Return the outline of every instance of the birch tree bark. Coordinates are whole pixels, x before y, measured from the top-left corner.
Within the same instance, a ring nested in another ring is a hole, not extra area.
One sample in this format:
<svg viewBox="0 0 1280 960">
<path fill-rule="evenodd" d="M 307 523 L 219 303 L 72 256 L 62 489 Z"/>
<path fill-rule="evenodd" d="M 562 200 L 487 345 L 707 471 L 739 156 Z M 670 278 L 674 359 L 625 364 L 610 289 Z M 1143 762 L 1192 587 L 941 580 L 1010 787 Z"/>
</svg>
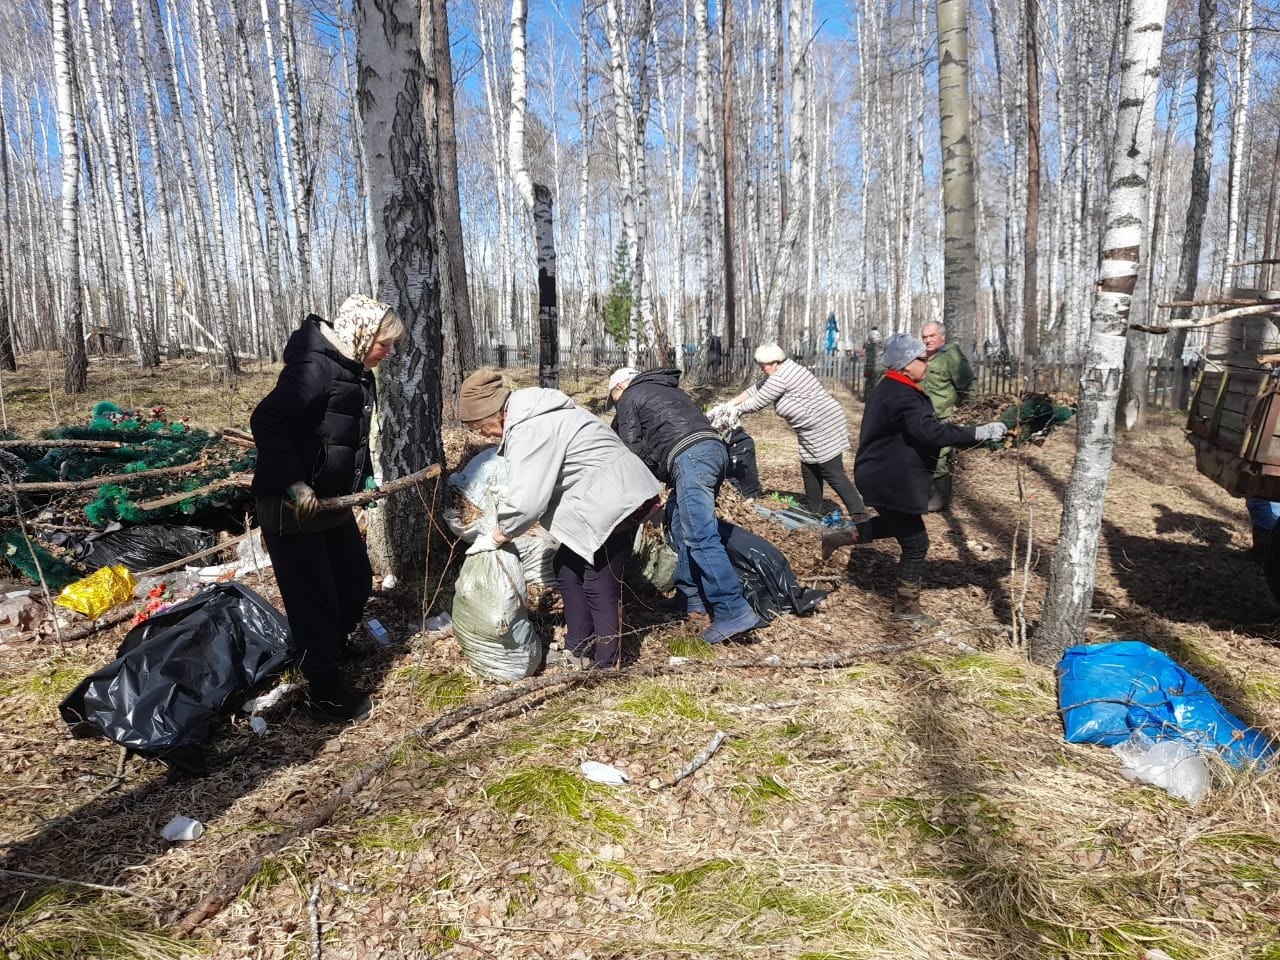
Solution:
<svg viewBox="0 0 1280 960">
<path fill-rule="evenodd" d="M 1037 31 L 1038 25 L 1038 0 L 1026 0 L 1025 7 L 1026 112 L 1027 116 L 1026 206 L 1024 226 L 1023 315 L 1023 356 L 1033 362 L 1038 351 L 1039 309 L 1038 252 L 1040 201 L 1040 125 L 1039 64 Z"/>
<path fill-rule="evenodd" d="M 1245 166 L 1253 60 L 1253 0 L 1240 0 L 1239 29 L 1237 33 L 1236 86 L 1232 100 L 1231 129 L 1228 170 L 1227 230 L 1224 245 L 1224 259 L 1221 286 L 1225 294 L 1236 284 L 1236 269 L 1230 265 L 1241 258 L 1241 212 L 1247 180 Z"/>
<path fill-rule="evenodd" d="M 14 271 L 14 258 L 12 236 L 14 196 L 10 182 L 9 139 L 8 124 L 3 99 L 3 89 L 0 87 L 0 187 L 5 199 L 4 245 L 0 255 L 0 367 L 7 371 L 16 371 L 17 363 L 14 349 L 12 319 L 10 305 L 10 293 Z"/>
<path fill-rule="evenodd" d="M 713 151 L 712 101 L 710 55 L 709 0 L 694 0 L 696 43 L 695 94 L 699 235 L 698 252 L 699 288 L 693 340 L 705 342 L 712 332 L 715 198 L 715 177 L 712 159 Z M 683 358 L 683 347 L 678 343 L 677 348 Z"/>
<path fill-rule="evenodd" d="M 1198 284 L 1204 222 L 1208 207 L 1211 182 L 1214 117 L 1216 110 L 1215 84 L 1218 43 L 1216 26 L 1217 16 L 1217 0 L 1198 0 L 1199 24 L 1196 91 L 1196 120 L 1189 194 L 1178 272 L 1177 290 L 1179 300 L 1188 301 L 1193 300 Z M 1177 410 L 1185 410 L 1189 401 L 1189 380 L 1181 361 L 1188 333 L 1185 328 L 1179 328 L 1174 335 L 1172 350 L 1175 366 L 1175 401 Z M 1190 315 L 1190 309 L 1174 311 L 1173 319 L 1187 319 Z"/>
<path fill-rule="evenodd" d="M 1052 563 L 1041 623 L 1030 640 L 1029 654 L 1039 664 L 1054 665 L 1067 647 L 1083 640 L 1094 591 L 1097 549 L 1114 444 L 1114 416 L 1122 375 L 1130 303 L 1137 279 L 1147 206 L 1155 107 L 1167 0 L 1128 0 L 1119 97 L 1106 204 L 1106 221 L 1090 324 L 1090 338 L 1080 397 L 1075 459 L 1065 495 L 1058 544 Z"/>
<path fill-rule="evenodd" d="M 539 332 L 539 387 L 559 389 L 559 321 L 556 272 L 556 253 L 554 229 L 552 191 L 544 184 L 533 185 L 534 199 L 533 213 L 537 245 Z"/>
<path fill-rule="evenodd" d="M 970 121 L 969 64 L 966 0 L 938 0 L 936 7 L 939 54 L 939 111 L 942 158 L 942 194 L 945 232 L 944 255 L 944 321 L 949 337 L 971 351 L 975 340 L 977 292 L 975 201 L 972 134 Z"/>
<path fill-rule="evenodd" d="M 724 349 L 730 361 L 735 355 L 738 335 L 737 324 L 737 301 L 735 259 L 736 253 L 735 216 L 734 113 L 733 107 L 735 66 L 733 58 L 733 30 L 731 18 L 734 0 L 721 0 L 720 23 L 722 90 L 721 102 L 722 226 L 722 253 L 724 276 Z"/>
<path fill-rule="evenodd" d="M 61 169 L 60 271 L 61 289 L 61 331 L 64 356 L 64 387 L 68 393 L 77 394 L 87 390 L 87 358 L 85 353 L 79 253 L 79 210 L 80 148 L 73 106 L 74 66 L 68 0 L 52 0 L 51 11 L 53 69 L 55 77 L 58 147 Z"/>
<path fill-rule="evenodd" d="M 423 99 L 423 67 L 419 34 L 419 7 L 415 0 L 356 0 L 358 99 L 361 114 L 373 224 L 377 296 L 396 310 L 408 332 L 396 351 L 379 367 L 378 460 L 384 478 L 404 476 L 443 460 L 440 368 L 443 354 L 434 195 L 435 179 L 430 163 L 435 147 L 428 142 Z M 370 528 L 369 541 L 375 568 L 403 577 L 422 576 L 430 529 L 427 497 L 403 496 L 386 501 Z"/>
</svg>

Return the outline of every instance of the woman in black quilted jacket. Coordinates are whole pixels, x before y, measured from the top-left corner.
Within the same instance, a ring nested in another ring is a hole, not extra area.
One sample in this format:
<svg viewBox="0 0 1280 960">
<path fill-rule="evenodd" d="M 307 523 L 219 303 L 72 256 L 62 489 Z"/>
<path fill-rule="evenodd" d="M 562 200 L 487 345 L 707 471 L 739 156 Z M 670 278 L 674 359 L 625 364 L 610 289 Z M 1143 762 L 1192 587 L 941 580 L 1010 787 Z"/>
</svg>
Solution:
<svg viewBox="0 0 1280 960">
<path fill-rule="evenodd" d="M 290 625 L 301 669 L 308 682 L 311 711 L 321 721 L 344 722 L 368 716 L 371 700 L 352 689 L 342 671 L 347 636 L 356 626 L 371 591 L 372 573 L 366 548 L 351 510 L 317 511 L 317 500 L 356 493 L 372 475 L 368 441 L 376 396 L 373 371 L 404 333 L 404 326 L 389 306 L 367 297 L 353 294 L 341 306 L 333 323 L 311 314 L 290 337 L 284 352 L 285 365 L 274 389 L 257 405 L 250 422 L 259 453 L 253 485 L 259 520 Z"/>
<path fill-rule="evenodd" d="M 1003 437 L 1006 427 L 998 421 L 971 428 L 937 420 L 932 403 L 921 387 L 929 362 L 924 343 L 904 332 L 892 336 L 884 343 L 885 376 L 868 398 L 862 421 L 859 446 L 855 460 L 855 482 L 867 504 L 877 509 L 876 518 L 823 534 L 822 552 L 825 560 L 839 547 L 881 538 L 894 538 L 900 543 L 901 554 L 891 620 L 910 622 L 916 628 L 932 626 L 935 622 L 921 611 L 919 599 L 929 540 L 923 517 L 927 513 L 933 474 L 940 448 L 965 446 Z"/>
</svg>

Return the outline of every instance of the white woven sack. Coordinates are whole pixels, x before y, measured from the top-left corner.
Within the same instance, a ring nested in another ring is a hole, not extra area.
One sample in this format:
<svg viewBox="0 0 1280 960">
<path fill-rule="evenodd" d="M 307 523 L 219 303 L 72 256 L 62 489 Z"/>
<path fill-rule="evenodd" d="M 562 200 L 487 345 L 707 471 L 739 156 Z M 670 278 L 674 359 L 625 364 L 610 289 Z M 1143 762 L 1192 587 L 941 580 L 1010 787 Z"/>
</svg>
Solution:
<svg viewBox="0 0 1280 960">
<path fill-rule="evenodd" d="M 482 677 L 500 681 L 516 681 L 532 675 L 541 663 L 542 653 L 541 641 L 529 618 L 525 601 L 527 594 L 520 558 L 514 547 L 505 547 L 467 556 L 456 581 L 452 615 L 454 635 L 472 668 Z"/>
</svg>

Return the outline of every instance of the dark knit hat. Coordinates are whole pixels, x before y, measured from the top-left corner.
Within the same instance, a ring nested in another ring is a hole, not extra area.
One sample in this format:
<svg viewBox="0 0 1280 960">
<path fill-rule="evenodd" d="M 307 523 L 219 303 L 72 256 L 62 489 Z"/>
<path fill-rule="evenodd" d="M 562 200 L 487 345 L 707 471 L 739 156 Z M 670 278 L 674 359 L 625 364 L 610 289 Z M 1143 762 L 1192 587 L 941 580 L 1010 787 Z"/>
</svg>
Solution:
<svg viewBox="0 0 1280 960">
<path fill-rule="evenodd" d="M 459 404 L 459 417 L 465 424 L 484 420 L 502 409 L 510 393 L 504 384 L 500 372 L 488 367 L 479 370 L 467 377 L 461 386 Z"/>
</svg>

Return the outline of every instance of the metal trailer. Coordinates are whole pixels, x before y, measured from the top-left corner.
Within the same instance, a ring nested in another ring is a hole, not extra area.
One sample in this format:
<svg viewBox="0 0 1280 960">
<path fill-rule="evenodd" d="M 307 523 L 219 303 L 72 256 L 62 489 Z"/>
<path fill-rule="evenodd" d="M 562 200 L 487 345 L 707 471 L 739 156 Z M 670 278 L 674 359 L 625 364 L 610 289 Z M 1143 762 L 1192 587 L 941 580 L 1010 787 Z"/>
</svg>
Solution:
<svg viewBox="0 0 1280 960">
<path fill-rule="evenodd" d="M 1195 450 L 1197 470 L 1233 495 L 1280 501 L 1280 291 L 1240 289 L 1231 291 L 1232 298 L 1256 300 L 1260 304 L 1275 301 L 1275 312 L 1236 317 L 1213 327 L 1206 346 L 1203 365 L 1188 407 L 1187 436 Z M 1262 559 L 1264 574 L 1273 595 L 1280 601 L 1280 528 L 1267 541 Z"/>
</svg>

